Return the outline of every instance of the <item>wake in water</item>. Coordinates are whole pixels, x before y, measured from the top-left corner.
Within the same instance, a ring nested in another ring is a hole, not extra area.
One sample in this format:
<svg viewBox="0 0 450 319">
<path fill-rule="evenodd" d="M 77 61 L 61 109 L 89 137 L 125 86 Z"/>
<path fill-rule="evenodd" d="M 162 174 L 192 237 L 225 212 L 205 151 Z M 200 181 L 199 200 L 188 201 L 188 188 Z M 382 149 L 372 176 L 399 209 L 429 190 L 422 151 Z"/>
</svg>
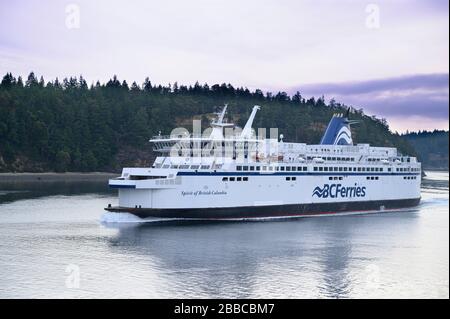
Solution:
<svg viewBox="0 0 450 319">
<path fill-rule="evenodd" d="M 99 221 L 103 224 L 128 224 L 143 223 L 160 222 L 178 220 L 171 218 L 157 218 L 151 217 L 145 218 L 141 218 L 132 214 L 128 213 L 104 212 Z"/>
<path fill-rule="evenodd" d="M 155 217 L 141 218 L 129 213 L 120 213 L 106 212 L 101 217 L 100 222 L 105 225 L 114 225 L 128 224 L 128 225 L 144 223 L 165 223 L 177 221 L 202 221 L 209 222 L 213 221 L 222 222 L 240 222 L 245 221 L 254 222 L 275 221 L 279 221 L 304 218 L 321 218 L 341 216 L 363 215 L 367 215 L 387 213 L 412 212 L 417 211 L 421 206 L 409 208 L 366 211 L 341 212 L 331 213 L 320 215 L 307 215 L 285 216 L 279 216 L 243 218 L 157 218 Z"/>
</svg>

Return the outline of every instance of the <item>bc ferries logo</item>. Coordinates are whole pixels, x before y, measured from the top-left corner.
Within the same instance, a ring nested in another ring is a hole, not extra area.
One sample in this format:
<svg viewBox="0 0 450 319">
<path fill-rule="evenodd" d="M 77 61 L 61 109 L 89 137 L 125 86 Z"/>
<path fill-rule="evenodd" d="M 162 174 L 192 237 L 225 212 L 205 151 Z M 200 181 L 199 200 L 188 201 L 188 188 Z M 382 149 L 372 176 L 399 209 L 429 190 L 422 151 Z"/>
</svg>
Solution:
<svg viewBox="0 0 450 319">
<path fill-rule="evenodd" d="M 366 186 L 359 186 L 356 184 L 353 186 L 343 186 L 340 184 L 324 184 L 322 188 L 318 186 L 314 188 L 313 192 L 312 197 L 316 196 L 319 198 L 337 198 L 342 197 L 340 198 L 366 197 Z"/>
</svg>

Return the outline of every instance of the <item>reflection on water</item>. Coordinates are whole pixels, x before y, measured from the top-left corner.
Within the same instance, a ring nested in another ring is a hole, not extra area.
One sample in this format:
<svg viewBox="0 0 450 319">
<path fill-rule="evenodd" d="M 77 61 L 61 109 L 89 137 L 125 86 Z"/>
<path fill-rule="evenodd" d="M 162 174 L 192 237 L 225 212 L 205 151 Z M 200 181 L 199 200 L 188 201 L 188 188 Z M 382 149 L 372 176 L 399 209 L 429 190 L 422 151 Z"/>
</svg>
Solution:
<svg viewBox="0 0 450 319">
<path fill-rule="evenodd" d="M 90 193 L 109 194 L 113 195 L 113 191 L 109 189 L 107 183 L 104 181 L 77 182 L 65 181 L 66 182 L 58 181 L 53 182 L 46 182 L 42 183 L 32 182 L 16 182 L 0 183 L 0 204 L 24 199 L 34 198 L 57 195 L 74 195 Z"/>
<path fill-rule="evenodd" d="M 103 214 L 102 207 L 117 200 L 103 189 L 89 189 L 88 194 L 80 194 L 77 190 L 51 193 L 39 198 L 30 196 L 20 200 L 9 201 L 0 205 L 0 297 L 180 297 L 228 297 L 235 298 L 270 297 L 281 298 L 424 297 L 449 298 L 448 275 L 449 228 L 448 213 L 448 173 L 429 173 L 429 179 L 425 181 L 422 196 L 424 202 L 417 208 L 404 212 L 351 216 L 304 218 L 291 220 L 250 222 L 186 222 L 188 221 L 103 224 L 99 222 Z M 67 288 L 67 265 L 77 265 L 80 271 L 80 287 Z"/>
</svg>

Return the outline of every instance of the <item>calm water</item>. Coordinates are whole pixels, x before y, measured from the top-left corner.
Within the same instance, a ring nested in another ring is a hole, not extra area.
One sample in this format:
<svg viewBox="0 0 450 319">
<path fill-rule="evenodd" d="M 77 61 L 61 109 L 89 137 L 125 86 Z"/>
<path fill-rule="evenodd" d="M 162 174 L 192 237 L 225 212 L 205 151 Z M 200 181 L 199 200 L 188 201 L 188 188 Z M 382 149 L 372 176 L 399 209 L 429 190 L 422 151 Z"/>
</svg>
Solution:
<svg viewBox="0 0 450 319">
<path fill-rule="evenodd" d="M 247 222 L 155 222 L 137 223 L 133 218 L 121 217 L 122 223 L 101 223 L 102 220 L 111 221 L 118 215 L 104 214 L 102 208 L 109 203 L 117 204 L 115 194 L 107 190 L 104 184 L 48 184 L 36 186 L 13 184 L 0 187 L 0 298 L 84 297 L 107 298 L 121 297 L 172 298 L 214 297 L 247 298 L 269 297 L 280 298 L 348 298 L 357 297 L 406 298 L 410 297 L 449 298 L 449 173 L 433 172 L 423 182 L 422 203 L 417 209 L 400 212 L 353 216 L 303 218 L 294 220 Z"/>
</svg>

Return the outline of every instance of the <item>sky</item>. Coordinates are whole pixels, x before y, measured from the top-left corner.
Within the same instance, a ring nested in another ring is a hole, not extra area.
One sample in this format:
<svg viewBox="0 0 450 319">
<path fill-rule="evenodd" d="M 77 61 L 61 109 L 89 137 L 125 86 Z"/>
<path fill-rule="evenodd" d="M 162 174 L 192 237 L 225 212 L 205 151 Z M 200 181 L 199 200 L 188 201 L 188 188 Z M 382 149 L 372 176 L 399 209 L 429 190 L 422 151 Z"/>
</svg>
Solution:
<svg viewBox="0 0 450 319">
<path fill-rule="evenodd" d="M 176 81 L 181 84 L 206 83 L 224 83 L 267 91 L 285 91 L 291 94 L 298 90 L 305 97 L 320 96 L 363 109 L 365 113 L 388 119 L 391 130 L 400 132 L 427 129 L 449 129 L 449 9 L 447 0 L 383 0 L 379 1 L 333 0 L 240 0 L 172 0 L 168 1 L 80 0 L 76 1 L 46 0 L 0 0 L 0 75 L 8 72 L 25 77 L 32 71 L 48 80 L 81 75 L 91 82 L 104 82 L 116 74 L 121 81 L 142 83 L 147 75 L 153 83 L 169 84 Z"/>
</svg>

